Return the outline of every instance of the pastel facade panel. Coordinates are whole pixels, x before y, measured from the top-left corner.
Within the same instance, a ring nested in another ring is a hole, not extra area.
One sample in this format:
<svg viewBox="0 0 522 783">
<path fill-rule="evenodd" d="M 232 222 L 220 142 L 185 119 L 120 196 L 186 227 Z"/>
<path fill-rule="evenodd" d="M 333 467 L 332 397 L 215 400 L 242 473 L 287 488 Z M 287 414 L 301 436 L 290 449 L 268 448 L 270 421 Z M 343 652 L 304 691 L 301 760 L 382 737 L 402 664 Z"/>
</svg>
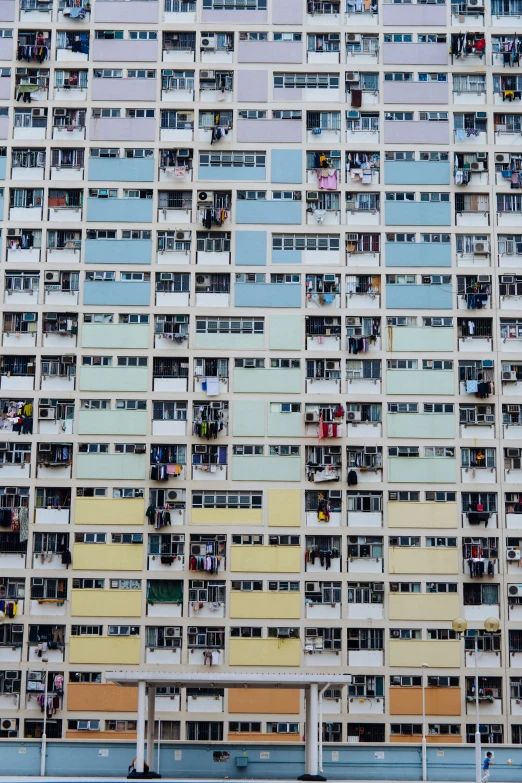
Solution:
<svg viewBox="0 0 522 783">
<path fill-rule="evenodd" d="M 82 366 L 80 369 L 79 390 L 84 391 L 115 392 L 119 391 L 124 392 L 146 392 L 148 388 L 148 368 L 144 367 L 106 367 Z"/>
<path fill-rule="evenodd" d="M 69 682 L 67 689 L 67 707 L 68 711 L 101 712 L 137 712 L 137 687 L 127 687 L 106 683 L 75 683 Z"/>
<path fill-rule="evenodd" d="M 254 546 L 233 546 L 231 548 L 231 561 L 230 570 L 234 572 L 255 573 L 299 573 L 301 569 L 301 551 L 299 547 L 293 546 Z"/>
<path fill-rule="evenodd" d="M 205 23 L 228 24 L 226 23 L 252 25 L 265 24 L 268 22 L 268 14 L 267 10 L 246 10 L 210 9 L 204 8 L 201 12 L 201 21 Z"/>
<path fill-rule="evenodd" d="M 385 222 L 387 226 L 396 225 L 421 226 L 451 226 L 451 204 L 448 202 L 396 201 L 385 201 Z"/>
<path fill-rule="evenodd" d="M 78 454 L 76 461 L 76 479 L 137 480 L 141 481 L 145 480 L 146 470 L 145 456 L 136 454 Z"/>
<path fill-rule="evenodd" d="M 233 456 L 231 466 L 231 478 L 235 481 L 288 481 L 293 482 L 300 481 L 301 475 L 300 457 L 281 456 L 266 455 L 238 456 Z"/>
<path fill-rule="evenodd" d="M 301 523 L 301 494 L 299 490 L 295 489 L 280 489 L 270 488 L 268 491 L 268 527 L 300 527 Z"/>
<path fill-rule="evenodd" d="M 152 240 L 92 240 L 86 239 L 85 243 L 84 260 L 86 264 L 108 264 L 115 265 L 140 264 L 147 265 L 151 264 L 152 256 Z"/>
<path fill-rule="evenodd" d="M 134 100 L 147 102 L 156 100 L 156 95 L 157 83 L 156 79 L 128 79 L 94 78 L 92 82 L 91 93 L 92 100 L 101 101 L 120 101 L 123 91 L 127 100 L 132 101 Z M 137 162 L 144 163 L 150 162 L 144 160 L 138 161 L 129 158 L 129 162 Z M 104 158 L 103 163 L 107 162 L 110 163 L 111 159 Z M 90 164 L 89 167 L 89 179 L 94 179 L 90 172 Z M 126 159 L 113 159 L 114 162 L 123 161 Z M 138 180 L 130 178 L 132 182 Z M 127 167 L 132 171 L 133 167 Z M 151 159 L 150 164 L 154 165 Z M 97 162 L 102 163 L 101 159 Z"/>
<path fill-rule="evenodd" d="M 272 592 L 250 592 L 232 591 L 230 595 L 230 619 L 237 619 L 300 619 L 301 595 L 297 592 L 292 593 Z"/>
<path fill-rule="evenodd" d="M 450 284 L 444 285 L 425 285 L 411 284 L 399 285 L 395 284 L 389 285 L 386 285 L 386 306 L 391 309 L 409 309 L 422 310 L 443 309 L 445 310 L 452 309 L 453 303 L 453 292 Z"/>
<path fill-rule="evenodd" d="M 275 714 L 285 714 L 294 715 L 299 713 L 301 696 L 299 690 L 283 689 L 256 688 L 238 689 L 229 689 L 228 698 L 228 711 L 232 714 Z"/>
<path fill-rule="evenodd" d="M 431 438 L 436 439 L 440 438 L 453 439 L 456 435 L 454 414 L 445 414 L 437 415 L 425 414 L 389 413 L 387 416 L 387 436 L 390 438 Z"/>
<path fill-rule="evenodd" d="M 271 183 L 284 183 L 299 184 L 303 182 L 303 158 L 301 150 L 285 150 L 273 149 L 271 155 Z"/>
<path fill-rule="evenodd" d="M 145 517 L 145 505 L 143 499 L 133 498 L 116 499 L 110 498 L 96 498 L 76 497 L 75 502 L 75 509 L 74 520 L 76 525 L 98 525 L 102 526 L 117 525 L 127 525 L 132 526 L 143 525 Z"/>
<path fill-rule="evenodd" d="M 113 571 L 117 572 L 134 571 L 140 571 L 143 566 L 143 544 L 95 544 L 73 543 L 73 559 L 74 571 Z"/>
<path fill-rule="evenodd" d="M 75 664 L 104 664 L 127 665 L 140 665 L 140 655 L 141 641 L 139 637 L 111 637 L 98 638 L 86 637 L 71 637 L 69 641 L 69 662 Z"/>
<path fill-rule="evenodd" d="M 419 594 L 412 593 L 406 594 L 389 593 L 389 617 L 391 621 L 400 620 L 423 621 L 427 618 L 431 620 L 450 622 L 459 615 L 460 599 L 458 593 L 435 594 L 437 593 Z"/>
<path fill-rule="evenodd" d="M 239 399 L 234 401 L 232 416 L 232 434 L 234 437 L 247 436 L 257 436 L 262 437 L 265 435 L 266 423 L 266 403 L 262 400 L 241 400 Z"/>
<path fill-rule="evenodd" d="M 234 288 L 234 301 L 235 307 L 264 308 L 273 308 L 277 307 L 294 308 L 301 307 L 302 291 L 301 284 L 296 284 L 280 285 L 276 283 L 240 283 L 236 282 Z"/>
<path fill-rule="evenodd" d="M 13 38 L 2 38 L 0 41 L 0 61 L 11 61 L 13 54 Z"/>
<path fill-rule="evenodd" d="M 235 168 L 216 166 L 199 166 L 199 180 L 204 181 L 247 182 L 266 182 L 266 169 L 263 167 L 250 167 L 244 166 Z"/>
<path fill-rule="evenodd" d="M 71 616 L 76 617 L 140 617 L 142 609 L 142 592 L 138 590 L 105 590 L 73 589 L 71 596 Z"/>
<path fill-rule="evenodd" d="M 394 242 L 385 244 L 385 267 L 451 267 L 452 259 L 452 249 L 450 241 L 442 244 L 422 243 L 402 243 Z"/>
<path fill-rule="evenodd" d="M 237 350 L 263 350 L 265 343 L 265 338 L 264 334 L 225 334 L 197 333 L 194 337 L 194 347 L 198 349 L 204 349 L 230 351 Z"/>
<path fill-rule="evenodd" d="M 238 41 L 238 63 L 301 64 L 303 61 L 303 41 Z"/>
<path fill-rule="evenodd" d="M 0 22 L 11 22 L 15 21 L 15 0 L 0 0 Z"/>
<path fill-rule="evenodd" d="M 242 200 L 237 202 L 236 209 L 237 209 L 236 220 L 238 224 L 294 225 L 301 225 L 302 221 L 303 206 L 300 201 L 292 201 L 284 202 L 277 200 Z"/>
<path fill-rule="evenodd" d="M 383 59 L 383 65 L 442 65 L 446 66 L 448 63 L 448 45 L 445 43 L 389 43 L 385 42 L 382 47 Z"/>
<path fill-rule="evenodd" d="M 263 513 L 262 509 L 250 509 L 232 508 L 228 509 L 210 508 L 192 508 L 191 513 L 191 524 L 227 526 L 228 525 L 261 525 L 263 521 Z"/>
<path fill-rule="evenodd" d="M 304 323 L 302 317 L 298 315 L 273 315 L 270 316 L 269 333 L 269 348 L 272 350 L 301 350 L 303 341 L 302 339 Z"/>
<path fill-rule="evenodd" d="M 92 43 L 91 56 L 93 62 L 103 61 L 108 62 L 136 63 L 145 62 L 156 62 L 158 58 L 158 41 L 150 40 L 133 40 L 95 39 Z"/>
<path fill-rule="evenodd" d="M 448 502 L 441 503 L 437 502 L 420 503 L 410 502 L 389 502 L 387 509 L 388 528 L 453 529 L 458 528 L 459 520 L 459 511 L 456 503 Z"/>
<path fill-rule="evenodd" d="M 145 324 L 83 324 L 81 332 L 81 342 L 82 348 L 110 348 L 133 349 L 148 349 L 149 326 Z"/>
<path fill-rule="evenodd" d="M 285 639 L 272 638 L 268 639 L 230 639 L 229 662 L 230 666 L 285 667 L 299 667 L 300 661 L 301 643 L 299 639 Z"/>
<path fill-rule="evenodd" d="M 268 415 L 267 433 L 269 437 L 301 437 L 303 434 L 303 420 L 302 413 L 298 412 L 272 412 L 269 408 Z"/>
<path fill-rule="evenodd" d="M 397 9 L 393 5 L 383 4 L 380 9 L 382 16 L 382 23 L 386 26 L 395 26 L 400 27 L 401 25 L 422 27 L 427 26 L 436 26 L 445 27 L 446 23 L 446 7 L 443 5 L 431 5 L 427 6 L 420 4 L 411 4 L 409 8 L 401 5 Z"/>
<path fill-rule="evenodd" d="M 459 716 L 461 712 L 461 688 L 457 687 L 439 688 L 427 686 L 424 690 L 425 708 L 425 715 Z M 410 687 L 389 687 L 389 711 L 391 715 L 422 715 L 422 688 L 414 686 Z"/>
<path fill-rule="evenodd" d="M 235 265 L 260 266 L 265 266 L 267 262 L 267 231 L 237 231 L 235 235 Z"/>
<path fill-rule="evenodd" d="M 237 123 L 237 142 L 260 143 L 290 143 L 299 144 L 302 140 L 302 122 L 298 120 L 294 120 L 266 119 L 262 120 L 250 119 L 239 119 Z"/>
<path fill-rule="evenodd" d="M 115 182 L 150 182 L 154 181 L 154 167 L 155 163 L 152 158 L 143 159 L 137 158 L 88 158 L 88 181 Z M 121 99 L 121 86 L 120 90 L 115 100 Z M 94 83 L 98 81 L 107 82 L 112 80 L 96 79 Z M 129 81 L 141 81 L 133 79 Z M 145 83 L 149 80 L 142 80 Z"/>
<path fill-rule="evenodd" d="M 388 457 L 388 480 L 393 483 L 449 483 L 453 484 L 456 483 L 457 471 L 457 465 L 455 458 L 420 458 Z"/>
<path fill-rule="evenodd" d="M 443 351 L 451 352 L 454 348 L 454 329 L 450 327 L 439 328 L 421 327 L 387 327 L 387 347 L 388 351 L 407 352 L 445 352 Z"/>
<path fill-rule="evenodd" d="M 85 281 L 84 286 L 84 305 L 97 305 L 148 306 L 150 303 L 150 282 L 118 281 Z"/>
<path fill-rule="evenodd" d="M 384 121 L 384 140 L 385 144 L 418 144 L 422 145 L 433 144 L 438 144 L 449 145 L 449 122 L 433 122 L 421 120 L 395 121 Z M 418 99 L 416 99 L 414 104 L 418 104 Z"/>
<path fill-rule="evenodd" d="M 389 647 L 389 666 L 394 667 L 410 667 L 420 669 L 425 663 L 430 668 L 440 669 L 445 668 L 460 668 L 460 656 L 462 643 L 458 640 L 441 641 L 421 640 L 390 640 Z"/>
<path fill-rule="evenodd" d="M 454 371 L 450 370 L 432 372 L 425 370 L 387 370 L 386 375 L 386 386 L 388 394 L 400 394 L 404 395 L 404 390 L 407 389 L 409 394 L 416 394 L 423 395 L 427 394 L 444 395 L 453 395 L 455 391 Z"/>
<path fill-rule="evenodd" d="M 268 393 L 281 394 L 300 393 L 302 384 L 302 375 L 300 369 L 280 369 L 260 368 L 256 369 L 234 368 L 233 392 L 238 393 Z"/>
<path fill-rule="evenodd" d="M 450 166 L 449 161 L 386 161 L 384 165 L 384 181 L 386 185 L 450 185 Z"/>
<path fill-rule="evenodd" d="M 403 82 L 385 81 L 383 87 L 383 104 L 404 104 L 410 106 L 422 106 L 439 105 L 446 106 L 448 102 L 448 93 L 449 91 L 447 82 Z"/>
<path fill-rule="evenodd" d="M 94 21 L 97 23 L 108 23 L 137 24 L 157 23 L 159 15 L 159 2 L 152 0 L 149 2 L 140 2 L 140 0 L 133 0 L 132 4 L 124 1 L 112 2 L 99 2 L 94 5 Z"/>
<path fill-rule="evenodd" d="M 407 547 L 388 547 L 389 574 L 413 575 L 458 575 L 460 554 L 457 548 Z"/>
<path fill-rule="evenodd" d="M 147 411 L 123 410 L 80 410 L 78 418 L 78 431 L 80 435 L 117 435 L 130 436 L 134 435 L 145 436 L 147 432 L 148 418 Z"/>
<path fill-rule="evenodd" d="M 268 100 L 268 87 L 269 71 L 257 69 L 253 70 L 238 69 L 236 72 L 237 82 L 237 98 L 238 102 L 257 102 L 266 103 Z"/>
<path fill-rule="evenodd" d="M 91 118 L 89 121 L 89 137 L 90 141 L 153 141 L 156 139 L 156 122 L 155 118 L 141 118 L 112 117 L 108 118 Z"/>
<path fill-rule="evenodd" d="M 135 223 L 152 223 L 153 205 L 152 199 L 127 199 L 113 198 L 109 199 L 91 198 L 87 198 L 87 222 L 112 222 Z"/>
</svg>

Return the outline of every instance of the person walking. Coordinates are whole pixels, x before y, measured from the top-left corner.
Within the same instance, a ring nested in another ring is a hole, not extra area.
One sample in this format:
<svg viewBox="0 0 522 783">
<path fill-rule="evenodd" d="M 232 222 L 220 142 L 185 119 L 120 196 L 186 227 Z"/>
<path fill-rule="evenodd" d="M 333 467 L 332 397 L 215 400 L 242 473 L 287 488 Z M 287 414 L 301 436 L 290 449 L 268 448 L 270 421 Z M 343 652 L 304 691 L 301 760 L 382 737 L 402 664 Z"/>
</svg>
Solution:
<svg viewBox="0 0 522 783">
<path fill-rule="evenodd" d="M 491 751 L 486 753 L 483 764 L 483 770 L 482 783 L 488 783 L 489 779 L 490 771 L 490 766 L 496 763 L 492 759 L 493 755 Z"/>
</svg>

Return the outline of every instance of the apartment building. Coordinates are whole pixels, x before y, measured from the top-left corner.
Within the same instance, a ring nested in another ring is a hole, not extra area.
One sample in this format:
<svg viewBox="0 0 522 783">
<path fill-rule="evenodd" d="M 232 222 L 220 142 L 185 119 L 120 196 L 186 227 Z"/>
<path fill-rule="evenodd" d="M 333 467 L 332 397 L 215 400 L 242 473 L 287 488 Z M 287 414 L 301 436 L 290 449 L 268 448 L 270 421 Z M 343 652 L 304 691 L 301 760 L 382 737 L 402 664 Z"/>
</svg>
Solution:
<svg viewBox="0 0 522 783">
<path fill-rule="evenodd" d="M 213 689 L 211 671 L 349 672 L 352 684 L 324 693 L 323 742 L 402 742 L 473 743 L 475 643 L 479 649 L 481 734 L 484 743 L 522 743 L 522 442 L 522 111 L 521 40 L 513 31 L 521 0 L 391 3 L 374 0 L 172 0 L 149 1 L 0 0 L 0 175 L 2 343 L 0 369 L 0 738 L 40 738 L 46 709 L 48 738 L 134 739 L 136 730 L 136 690 L 105 683 L 104 671 L 138 667 L 209 672 L 208 688 L 160 688 L 155 705 L 162 740 L 301 741 L 306 725 L 300 693 Z M 469 626 L 460 639 L 451 628 L 458 616 Z M 489 616 L 501 621 L 498 633 L 484 630 Z"/>
</svg>

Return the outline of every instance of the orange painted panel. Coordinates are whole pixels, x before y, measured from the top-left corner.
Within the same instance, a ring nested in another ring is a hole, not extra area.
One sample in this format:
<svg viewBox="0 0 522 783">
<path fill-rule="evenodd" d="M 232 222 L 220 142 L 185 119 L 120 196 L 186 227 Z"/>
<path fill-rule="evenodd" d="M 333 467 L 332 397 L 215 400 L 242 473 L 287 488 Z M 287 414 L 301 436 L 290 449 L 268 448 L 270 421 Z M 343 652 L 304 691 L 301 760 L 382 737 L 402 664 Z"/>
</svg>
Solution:
<svg viewBox="0 0 522 783">
<path fill-rule="evenodd" d="M 112 684 L 94 683 L 69 683 L 67 693 L 67 707 L 68 711 L 97 712 L 137 712 L 137 687 L 124 687 Z M 79 732 L 84 738 L 86 732 Z M 123 738 L 129 738 L 127 732 Z M 95 735 L 100 737 L 100 732 Z"/>
<path fill-rule="evenodd" d="M 426 715 L 442 715 L 449 716 L 461 714 L 461 689 L 456 687 L 446 688 L 434 688 L 426 687 L 425 694 Z M 422 715 L 422 691 L 420 687 L 390 687 L 389 692 L 390 715 Z"/>
</svg>

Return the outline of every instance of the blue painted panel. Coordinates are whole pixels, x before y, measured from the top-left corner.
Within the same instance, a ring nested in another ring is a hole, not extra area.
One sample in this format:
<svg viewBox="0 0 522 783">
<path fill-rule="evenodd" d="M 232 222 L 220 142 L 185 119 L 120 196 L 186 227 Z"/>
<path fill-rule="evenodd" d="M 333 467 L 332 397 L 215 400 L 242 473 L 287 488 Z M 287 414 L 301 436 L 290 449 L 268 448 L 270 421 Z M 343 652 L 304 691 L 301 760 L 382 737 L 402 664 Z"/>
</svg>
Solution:
<svg viewBox="0 0 522 783">
<path fill-rule="evenodd" d="M 262 167 L 227 167 L 199 166 L 199 179 L 203 181 L 237 181 L 241 182 L 246 181 L 266 181 L 266 168 Z"/>
<path fill-rule="evenodd" d="M 0 198 L 0 220 L 3 220 L 4 218 L 4 204 L 5 200 L 3 196 L 1 197 Z"/>
<path fill-rule="evenodd" d="M 396 201 L 385 201 L 385 221 L 386 225 L 417 226 L 451 226 L 451 204 L 448 202 L 424 202 L 416 201 L 412 202 Z"/>
<path fill-rule="evenodd" d="M 386 161 L 384 169 L 386 185 L 410 185 L 414 184 L 425 185 L 450 185 L 450 166 L 449 161 Z"/>
<path fill-rule="evenodd" d="M 271 181 L 274 183 L 302 183 L 303 179 L 302 168 L 303 168 L 302 155 L 302 151 L 298 149 L 290 150 L 283 150 L 273 149 L 271 155 Z"/>
<path fill-rule="evenodd" d="M 85 256 L 84 261 L 88 264 L 151 264 L 152 252 L 152 240 L 91 240 L 87 239 L 85 243 Z"/>
<path fill-rule="evenodd" d="M 302 264 L 302 250 L 291 250 L 287 251 L 281 250 L 272 250 L 272 263 L 287 264 Z"/>
<path fill-rule="evenodd" d="M 265 307 L 272 308 L 276 307 L 297 308 L 301 307 L 301 284 L 284 284 L 268 283 L 262 284 L 236 283 L 234 290 L 234 305 L 237 307 Z"/>
<path fill-rule="evenodd" d="M 451 267 L 452 260 L 451 257 L 452 252 L 451 243 L 385 243 L 385 267 Z"/>
<path fill-rule="evenodd" d="M 301 225 L 303 208 L 302 202 L 296 201 L 280 201 L 241 200 L 236 202 L 236 223 L 241 224 L 293 225 Z"/>
<path fill-rule="evenodd" d="M 386 307 L 393 309 L 452 309 L 452 290 L 451 285 L 408 285 L 386 285 Z"/>
<path fill-rule="evenodd" d="M 100 222 L 151 223 L 153 211 L 153 199 L 111 199 L 87 198 L 87 222 Z"/>
<path fill-rule="evenodd" d="M 7 158 L 5 157 L 0 157 L 0 179 L 4 180 L 6 176 L 6 168 Z"/>
<path fill-rule="evenodd" d="M 261 266 L 266 266 L 267 246 L 267 231 L 236 231 L 235 238 L 235 265 Z"/>
<path fill-rule="evenodd" d="M 84 288 L 83 304 L 88 305 L 116 305 L 149 306 L 150 302 L 150 282 L 106 281 L 85 281 Z"/>
<path fill-rule="evenodd" d="M 96 180 L 110 182 L 122 181 L 137 182 L 150 182 L 154 181 L 154 158 L 149 158 L 145 159 L 127 158 L 89 158 L 88 163 L 88 180 L 92 181 Z"/>
</svg>

